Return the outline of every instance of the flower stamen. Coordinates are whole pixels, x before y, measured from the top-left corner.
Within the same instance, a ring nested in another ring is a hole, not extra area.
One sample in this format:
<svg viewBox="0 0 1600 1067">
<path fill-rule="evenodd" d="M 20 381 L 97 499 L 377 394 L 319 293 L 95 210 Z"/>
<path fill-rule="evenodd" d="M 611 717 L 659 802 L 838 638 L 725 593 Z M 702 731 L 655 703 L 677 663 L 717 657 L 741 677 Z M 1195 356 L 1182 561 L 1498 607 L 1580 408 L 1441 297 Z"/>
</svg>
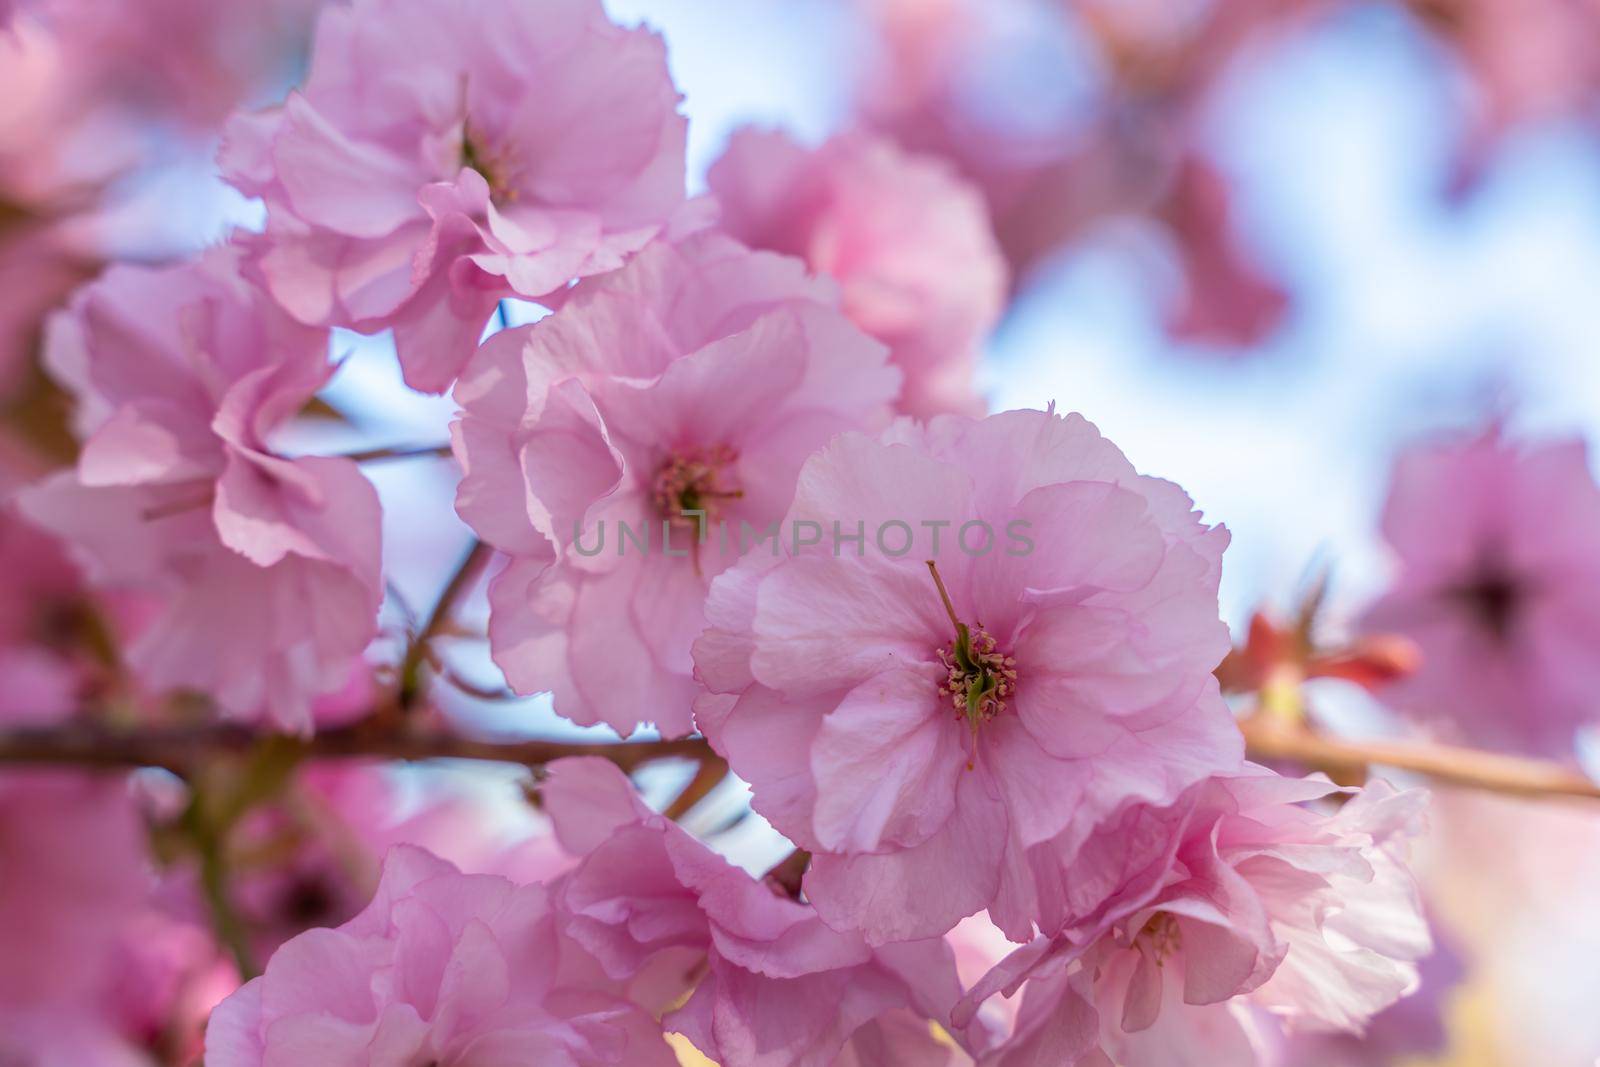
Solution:
<svg viewBox="0 0 1600 1067">
<path fill-rule="evenodd" d="M 709 525 L 718 515 L 724 502 L 743 498 L 743 490 L 734 484 L 732 472 L 738 457 L 729 446 L 720 444 L 706 448 L 695 448 L 674 452 L 657 470 L 652 482 L 653 501 L 659 514 L 671 524 L 696 529 L 693 545 L 696 572 L 700 569 L 698 548 L 708 535 Z"/>
<path fill-rule="evenodd" d="M 955 639 L 951 645 L 940 647 L 936 653 L 947 674 L 939 691 L 949 696 L 959 719 L 965 719 L 970 729 L 967 769 L 974 768 L 979 727 L 1006 709 L 1006 699 L 1015 692 L 1017 678 L 1016 659 L 999 651 L 995 638 L 979 623 L 976 633 L 959 618 L 934 560 L 926 560 L 946 612 L 955 630 Z"/>
</svg>

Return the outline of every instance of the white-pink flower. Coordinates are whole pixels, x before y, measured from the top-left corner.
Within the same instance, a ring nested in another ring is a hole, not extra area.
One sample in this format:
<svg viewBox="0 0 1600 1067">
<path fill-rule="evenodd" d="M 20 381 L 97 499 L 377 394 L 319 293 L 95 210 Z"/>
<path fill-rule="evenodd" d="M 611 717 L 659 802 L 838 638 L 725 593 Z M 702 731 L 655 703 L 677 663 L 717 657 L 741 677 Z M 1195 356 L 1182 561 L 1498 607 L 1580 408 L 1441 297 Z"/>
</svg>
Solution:
<svg viewBox="0 0 1600 1067">
<path fill-rule="evenodd" d="M 207 1027 L 205 1063 L 210 1067 L 265 1067 L 282 1064 L 496 1067 L 503 1064 L 549 1064 L 564 1067 L 674 1067 L 676 1062 L 653 1017 L 594 983 L 594 965 L 580 956 L 573 962 L 543 886 L 520 886 L 495 875 L 463 875 L 454 866 L 410 845 L 391 851 L 373 902 L 358 916 L 337 929 L 312 929 L 285 943 L 263 972 L 216 1008 Z"/>
<path fill-rule="evenodd" d="M 1263 1050 L 1253 1012 L 1277 1016 L 1290 1032 L 1358 1032 L 1372 1016 L 1417 988 L 1417 961 L 1429 955 L 1431 941 L 1415 883 L 1405 863 L 1409 840 L 1419 831 L 1423 793 L 1398 793 L 1380 780 L 1359 791 L 1342 791 L 1320 778 L 1294 779 L 1254 770 L 1198 784 L 1168 809 L 1139 808 L 1085 849 L 1106 858 L 1090 877 L 1105 899 L 1074 928 L 1019 949 L 974 987 L 955 1015 L 962 1021 L 994 992 L 1024 990 L 1017 1026 L 1011 1037 L 981 1062 L 987 1067 L 1032 1063 L 1039 1047 L 1056 1049 L 1059 1063 L 1112 1063 L 1133 1067 L 1254 1067 Z M 1352 794 L 1332 812 L 1307 805 L 1339 793 Z"/>
<path fill-rule="evenodd" d="M 381 596 L 379 507 L 375 492 L 352 462 L 334 458 L 284 458 L 272 450 L 272 433 L 304 406 L 330 376 L 326 331 L 300 325 L 240 278 L 237 249 L 224 246 L 194 262 L 170 268 L 118 267 L 87 288 L 51 323 L 46 356 L 51 372 L 77 399 L 76 423 L 84 444 L 77 466 L 23 492 L 19 500 L 25 515 L 69 542 L 97 584 L 154 593 L 162 609 L 129 649 L 129 660 L 153 689 L 194 689 L 212 696 L 225 714 L 301 731 L 312 728 L 311 699 L 342 684 L 373 634 Z"/>
<path fill-rule="evenodd" d="M 934 1038 L 930 1020 L 946 1027 L 960 989 L 951 949 L 938 939 L 871 948 L 857 935 L 835 933 L 821 923 L 812 910 L 738 869 L 639 800 L 625 776 L 606 760 L 578 758 L 551 763 L 541 794 L 561 843 L 581 858 L 575 869 L 551 885 L 565 932 L 595 956 L 611 979 L 628 984 L 650 1009 L 674 1007 L 662 1024 L 726 1067 L 824 1067 L 853 1063 L 932 1067 L 954 1062 L 955 1048 Z"/>
<path fill-rule="evenodd" d="M 831 282 L 809 277 L 799 260 L 753 251 L 708 230 L 674 243 L 654 243 L 620 271 L 580 283 L 558 312 L 531 326 L 502 332 L 485 343 L 454 391 L 463 411 L 452 436 L 464 473 L 456 508 L 482 539 L 511 557 L 491 586 L 490 638 L 495 659 L 517 692 L 553 690 L 556 712 L 583 725 L 604 722 L 625 733 L 650 720 L 668 735 L 689 733 L 694 694 L 690 644 L 703 627 L 707 588 L 747 544 L 784 514 L 804 459 L 836 433 L 884 422 L 901 380 L 882 349 L 839 312 Z"/>
<path fill-rule="evenodd" d="M 654 235 L 683 201 L 685 130 L 661 41 L 649 31 L 624 29 L 609 22 L 597 0 L 481 0 L 464 6 L 451 0 L 358 0 L 325 10 L 318 25 L 309 81 L 280 108 L 237 118 L 229 124 L 222 160 L 225 176 L 242 191 L 267 201 L 267 225 L 254 262 L 274 296 L 302 321 L 372 331 L 392 326 L 407 382 L 420 390 L 444 391 L 468 359 L 498 298 L 513 295 L 534 299 L 562 289 L 572 278 L 612 270 Z"/>
<path fill-rule="evenodd" d="M 807 462 L 785 524 L 829 533 L 808 551 L 753 551 L 714 583 L 694 661 L 709 692 L 696 701 L 697 724 L 753 789 L 753 806 L 793 841 L 814 853 L 806 890 L 826 922 L 860 930 L 874 943 L 942 934 L 963 917 L 985 909 L 1012 940 L 1028 940 L 1036 924 L 1051 932 L 1067 915 L 1063 880 L 1080 843 L 1098 823 L 1133 803 L 1168 804 L 1193 782 L 1239 765 L 1241 741 L 1211 673 L 1229 646 L 1215 600 L 1226 531 L 1203 524 L 1178 486 L 1137 474 L 1122 454 L 1081 417 L 1015 410 L 979 421 L 944 415 L 921 429 L 903 421 L 881 439 L 844 434 Z"/>
<path fill-rule="evenodd" d="M 721 159 L 709 170 L 707 181 L 720 206 L 722 227 L 750 246 L 802 257 L 810 267 L 839 279 L 846 313 L 867 332 L 885 343 L 907 379 L 897 410 L 922 418 L 941 413 L 982 414 L 983 404 L 973 383 L 981 344 L 1000 317 L 1007 291 L 1007 268 L 990 226 L 982 196 L 941 159 L 907 154 L 888 139 L 865 133 L 843 134 L 814 149 L 806 149 L 782 133 L 749 129 L 735 133 Z"/>
</svg>

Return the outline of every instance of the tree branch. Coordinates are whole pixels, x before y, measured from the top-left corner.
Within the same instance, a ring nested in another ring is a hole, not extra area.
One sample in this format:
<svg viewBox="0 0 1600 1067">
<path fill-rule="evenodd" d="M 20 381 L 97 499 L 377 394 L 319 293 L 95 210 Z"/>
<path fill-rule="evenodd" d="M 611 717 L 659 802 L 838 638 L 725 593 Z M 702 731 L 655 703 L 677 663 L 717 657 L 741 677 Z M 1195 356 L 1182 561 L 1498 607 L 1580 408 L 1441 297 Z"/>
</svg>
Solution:
<svg viewBox="0 0 1600 1067">
<path fill-rule="evenodd" d="M 447 582 L 423 627 L 411 642 L 399 671 L 400 685 L 398 700 L 401 709 L 407 709 L 414 705 L 422 693 L 422 672 L 428 658 L 430 643 L 450 626 L 452 613 L 457 603 L 477 579 L 494 551 L 482 541 L 474 539 L 469 549 Z"/>
<path fill-rule="evenodd" d="M 416 732 L 403 729 L 377 730 L 359 725 L 326 731 L 304 739 L 276 738 L 299 759 L 373 758 L 398 760 L 465 759 L 537 766 L 568 756 L 600 756 L 628 771 L 656 759 L 676 757 L 699 760 L 714 757 L 704 739 L 599 743 L 478 740 L 440 732 Z M 247 754 L 268 735 L 230 723 L 195 727 L 125 730 L 71 727 L 0 732 L 0 764 L 47 764 L 107 768 L 160 767 L 181 774 L 215 756 Z"/>
<path fill-rule="evenodd" d="M 427 446 L 406 446 L 378 448 L 340 455 L 334 458 L 348 459 L 358 463 L 362 463 L 415 458 L 444 458 L 452 455 L 452 447 L 448 444 Z"/>
<path fill-rule="evenodd" d="M 1364 771 L 1374 764 L 1416 773 L 1441 782 L 1507 794 L 1532 797 L 1573 797 L 1600 799 L 1600 785 L 1581 773 L 1557 763 L 1440 744 L 1398 741 L 1350 741 L 1328 737 L 1274 721 L 1266 716 L 1251 716 L 1240 723 L 1250 758 L 1260 761 L 1287 760 L 1331 773 Z"/>
</svg>

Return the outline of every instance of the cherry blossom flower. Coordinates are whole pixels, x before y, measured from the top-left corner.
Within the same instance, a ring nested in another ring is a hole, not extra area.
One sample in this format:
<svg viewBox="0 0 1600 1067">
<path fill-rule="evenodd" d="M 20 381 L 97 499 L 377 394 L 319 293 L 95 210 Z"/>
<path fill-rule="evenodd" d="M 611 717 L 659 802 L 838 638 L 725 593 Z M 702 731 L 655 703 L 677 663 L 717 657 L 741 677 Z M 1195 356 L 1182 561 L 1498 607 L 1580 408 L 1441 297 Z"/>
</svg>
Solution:
<svg viewBox="0 0 1600 1067">
<path fill-rule="evenodd" d="M 1182 295 L 1166 315 L 1167 330 L 1178 340 L 1236 348 L 1259 341 L 1275 329 L 1289 307 L 1289 292 L 1255 263 L 1237 233 L 1230 187 L 1215 166 L 1202 156 L 1189 155 L 1178 166 L 1160 213 L 1172 230 L 1184 280 Z"/>
<path fill-rule="evenodd" d="M 119 931 L 138 914 L 152 880 L 143 849 L 144 834 L 124 781 L 62 772 L 16 771 L 0 776 L 0 959 L 0 1062 L 38 1064 L 42 1067 L 80 1067 L 85 1063 L 130 1064 L 136 1061 L 103 1007 L 119 979 L 116 950 Z"/>
<path fill-rule="evenodd" d="M 310 78 L 282 107 L 231 121 L 221 159 L 225 176 L 244 193 L 265 199 L 268 215 L 255 264 L 274 296 L 301 321 L 372 331 L 392 326 L 406 379 L 415 389 L 447 390 L 476 343 L 498 298 L 539 298 L 563 288 L 572 278 L 614 269 L 655 234 L 683 201 L 685 128 L 658 36 L 610 24 L 597 0 L 489 0 L 471 5 L 469 18 L 454 0 L 361 0 L 324 10 L 317 29 Z"/>
<path fill-rule="evenodd" d="M 785 524 L 865 533 L 863 541 L 776 554 L 753 551 L 714 583 L 694 661 L 709 692 L 696 701 L 697 723 L 752 787 L 754 808 L 814 857 L 806 882 L 809 897 L 830 926 L 862 929 L 873 943 L 942 934 L 966 915 L 985 909 L 1008 936 L 1021 942 L 1060 911 L 1061 873 L 1093 826 L 1132 803 L 1168 804 L 1195 781 L 1239 765 L 1241 741 L 1211 673 L 1229 647 L 1215 598 L 1226 531 L 1205 526 L 1176 485 L 1137 474 L 1121 453 L 1080 416 L 1016 410 L 981 420 L 942 416 L 921 429 L 902 422 L 880 439 L 844 434 L 807 462 Z"/>
<path fill-rule="evenodd" d="M 729 864 L 674 823 L 644 806 L 623 774 L 603 759 L 575 758 L 553 763 L 541 793 L 563 846 L 582 857 L 577 867 L 552 888 L 568 934 L 596 957 L 612 979 L 631 982 L 638 994 L 672 1003 L 688 1000 L 662 1020 L 667 1029 L 685 1035 L 696 1048 L 729 1067 L 828 1067 L 837 1063 L 950 1064 L 954 1048 L 933 1038 L 929 1019 L 945 1024 L 959 991 L 953 955 L 941 940 L 902 943 L 873 950 L 858 936 L 833 932 L 805 907 Z"/>
<path fill-rule="evenodd" d="M 490 639 L 495 659 L 517 692 L 553 690 L 556 712 L 582 725 L 604 722 L 625 733 L 649 718 L 666 734 L 689 733 L 695 692 L 689 646 L 704 624 L 704 602 L 711 580 L 784 512 L 804 458 L 836 433 L 885 421 L 900 380 L 883 347 L 861 333 L 838 310 L 832 283 L 808 276 L 799 260 L 752 251 L 716 232 L 699 232 L 676 244 L 656 243 L 615 273 L 578 284 L 560 312 L 530 326 L 501 332 L 485 343 L 454 391 L 463 411 L 452 435 L 464 472 L 456 509 L 482 539 L 511 557 L 490 588 Z"/>
<path fill-rule="evenodd" d="M 1408 1059 L 1442 1055 L 1450 1045 L 1446 1014 L 1448 995 L 1455 991 L 1465 974 L 1464 960 L 1438 936 L 1438 924 L 1429 921 L 1434 930 L 1435 952 L 1418 963 L 1419 989 L 1375 1015 L 1360 1034 L 1303 1031 L 1280 1035 L 1267 1062 L 1280 1067 L 1388 1067 Z"/>
<path fill-rule="evenodd" d="M 96 97 L 167 119 L 179 119 L 209 133 L 235 108 L 280 88 L 290 72 L 303 58 L 314 17 L 323 0 L 259 0 L 247 4 L 215 3 L 210 0 L 36 0 L 33 6 L 58 29 L 76 67 Z"/>
<path fill-rule="evenodd" d="M 1363 622 L 1370 631 L 1399 633 L 1415 641 L 1421 651 L 1421 668 L 1388 690 L 1390 704 L 1443 732 L 1476 744 L 1534 754 L 1570 756 L 1577 727 L 1600 721 L 1600 662 L 1592 653 L 1600 639 L 1600 560 L 1593 548 L 1600 539 L 1600 498 L 1582 442 L 1573 439 L 1523 448 L 1495 429 L 1473 439 L 1416 447 L 1401 456 L 1396 465 L 1381 528 L 1400 565 L 1391 590 L 1368 611 Z"/>
<path fill-rule="evenodd" d="M 1200 783 L 1174 806 L 1140 811 L 1137 823 L 1119 825 L 1099 842 L 1119 862 L 1103 865 L 1105 900 L 1077 929 L 1020 948 L 975 986 L 954 1015 L 958 1023 L 996 990 L 1026 989 L 1013 1036 L 983 1063 L 1001 1067 L 1028 1061 L 1023 1052 L 1040 1047 L 1073 1048 L 1063 1063 L 1096 1063 L 1095 1053 L 1126 1067 L 1253 1067 L 1271 1044 L 1251 1016 L 1258 1011 L 1280 1018 L 1291 1032 L 1352 1032 L 1419 984 L 1417 962 L 1432 948 L 1414 880 L 1404 862 L 1409 839 L 1418 832 L 1424 795 L 1373 782 L 1328 815 L 1305 804 L 1341 791 L 1323 779 L 1289 779 L 1263 771 Z"/>
<path fill-rule="evenodd" d="M 460 1067 L 505 1063 L 571 1064 L 575 1067 L 674 1067 L 676 1062 L 653 1018 L 630 1003 L 563 973 L 566 947 L 544 886 L 520 886 L 494 875 L 467 875 L 422 849 L 402 845 L 390 853 L 374 899 L 360 915 L 336 929 L 312 929 L 286 943 L 257 977 L 217 1007 L 207 1028 L 205 1061 L 208 1067 L 257 1067 L 284 1062 L 415 1064 Z M 579 959 L 574 972 L 585 979 L 592 968 Z"/>
<path fill-rule="evenodd" d="M 237 250 L 225 246 L 190 264 L 161 269 L 118 267 L 80 293 L 52 325 L 46 357 L 52 372 L 78 399 L 77 424 L 85 443 L 77 465 L 22 493 L 22 512 L 71 544 L 93 582 L 156 595 L 162 608 L 129 648 L 129 661 L 156 691 L 185 688 L 210 694 L 225 714 L 307 732 L 312 726 L 311 698 L 342 684 L 373 633 L 381 594 L 378 503 L 374 491 L 351 461 L 331 458 L 286 459 L 272 451 L 271 434 L 309 400 L 330 375 L 325 331 L 298 325 L 240 279 Z"/>
<path fill-rule="evenodd" d="M 73 712 L 86 680 L 76 643 L 84 624 L 84 595 L 79 574 L 57 542 L 16 515 L 13 506 L 0 507 L 0 572 L 8 576 L 0 589 L 0 675 L 6 682 L 0 689 L 0 725 L 41 725 L 64 720 Z"/>
<path fill-rule="evenodd" d="M 941 413 L 982 414 L 973 380 L 981 342 L 998 320 L 1007 290 L 1007 268 L 991 232 L 983 199 L 940 159 L 908 155 L 885 138 L 863 133 L 841 135 L 810 151 L 781 133 L 748 129 L 736 133 L 706 178 L 721 207 L 721 226 L 748 245 L 804 258 L 810 267 L 839 279 L 846 313 L 864 330 L 890 347 L 893 361 L 907 376 L 898 410 L 920 417 Z"/>
</svg>

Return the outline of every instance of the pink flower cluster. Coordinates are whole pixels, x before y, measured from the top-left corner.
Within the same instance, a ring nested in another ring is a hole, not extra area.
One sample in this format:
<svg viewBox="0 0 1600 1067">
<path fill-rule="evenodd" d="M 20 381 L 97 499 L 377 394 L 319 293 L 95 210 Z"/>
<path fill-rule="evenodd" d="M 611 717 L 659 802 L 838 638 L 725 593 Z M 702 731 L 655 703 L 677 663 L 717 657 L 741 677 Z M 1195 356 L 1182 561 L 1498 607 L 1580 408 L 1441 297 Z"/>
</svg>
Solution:
<svg viewBox="0 0 1600 1067">
<path fill-rule="evenodd" d="M 661 1029 L 682 1033 L 721 1063 L 821 1065 L 843 1062 L 941 1063 L 952 1052 L 927 1023 L 947 1020 L 959 991 L 951 951 L 937 940 L 879 950 L 823 926 L 813 912 L 728 864 L 677 826 L 640 803 L 626 779 L 604 760 L 574 759 L 553 763 L 543 793 L 560 841 L 578 860 L 576 868 L 545 883 L 520 886 L 500 877 L 466 875 L 428 853 L 406 845 L 391 853 L 373 903 L 338 930 L 312 930 L 286 944 L 261 977 L 246 985 L 214 1013 L 207 1039 L 207 1062 L 242 1067 L 306 1057 L 318 1062 L 426 1063 L 458 1067 L 511 1061 L 643 1067 L 676 1063 Z"/>
<path fill-rule="evenodd" d="M 374 631 L 382 592 L 377 495 L 353 463 L 339 458 L 285 458 L 273 450 L 272 434 L 306 404 L 331 375 L 325 331 L 296 323 L 241 277 L 238 249 L 224 246 L 189 264 L 168 268 L 118 267 L 80 293 L 51 326 L 46 357 L 49 368 L 78 399 L 77 424 L 85 442 L 76 466 L 23 493 L 23 513 L 73 546 L 96 582 L 149 593 L 161 603 L 129 654 L 152 688 L 206 691 L 232 717 L 268 720 L 284 730 L 310 731 L 312 698 L 343 684 Z"/>
<path fill-rule="evenodd" d="M 75 404 L 76 462 L 22 492 L 20 514 L 67 545 L 95 588 L 128 596 L 126 657 L 142 696 L 196 693 L 221 716 L 307 737 L 341 724 L 340 692 L 380 690 L 374 643 L 386 594 L 379 495 L 351 456 L 303 454 L 293 433 L 332 375 L 330 330 L 389 331 L 407 384 L 454 398 L 455 511 L 495 559 L 488 591 L 488 648 L 514 694 L 551 693 L 554 712 L 575 724 L 688 738 L 749 786 L 751 806 L 792 845 L 804 879 L 753 877 L 645 803 L 611 762 L 556 760 L 537 787 L 562 855 L 527 880 L 468 873 L 413 843 L 393 848 L 366 909 L 344 920 L 372 886 L 286 802 L 225 827 L 263 850 L 292 839 L 294 860 L 231 888 L 270 964 L 215 1010 L 206 1037 L 208 1067 L 327 1065 L 669 1067 L 687 1044 L 725 1067 L 1263 1064 L 1264 1033 L 1352 1032 L 1412 989 L 1430 941 L 1404 855 L 1422 800 L 1376 782 L 1357 792 L 1252 766 L 1215 673 L 1231 644 L 1217 607 L 1227 529 L 1205 522 L 1182 488 L 1143 473 L 1081 416 L 1026 409 L 982 417 L 974 364 L 1004 304 L 1008 272 L 979 191 L 944 164 L 862 131 L 807 149 L 777 133 L 740 132 L 708 176 L 714 207 L 685 201 L 685 123 L 658 36 L 612 23 L 597 0 L 353 0 L 321 11 L 308 80 L 279 107 L 233 117 L 219 158 L 227 181 L 265 206 L 265 225 L 177 265 L 113 267 L 50 320 L 44 361 Z M 1554 558 L 1569 567 L 1600 505 L 1556 548 L 1514 525 L 1461 546 L 1460 566 L 1406 580 L 1382 612 L 1427 599 L 1543 632 L 1590 619 L 1535 573 Z M 360 772 L 298 784 L 297 800 L 355 814 L 363 848 L 401 837 L 376 830 L 396 791 Z M 1271 286 L 1241 271 L 1223 286 L 1242 302 L 1194 300 L 1188 328 L 1215 335 L 1278 313 Z M 1198 244 L 1223 244 L 1225 205 L 1204 168 L 1186 174 L 1174 225 Z M 1020 948 L 963 981 L 951 931 L 983 923 Z M 121 793 L 88 789 L 53 808 L 67 831 L 129 816 Z M 366 726 L 422 736 L 405 676 Z M 1581 460 L 1562 451 L 1534 462 L 1526 513 Z M 1389 532 L 1406 552 L 1410 493 L 1435 493 L 1427 464 L 1398 490 Z M 543 304 L 542 318 L 483 338 L 492 312 L 510 297 Z M 18 905 L 19 985 L 40 958 L 32 910 Z M 403 674 L 430 666 L 432 625 L 410 629 Z M 70 898 L 98 875 L 66 860 L 47 875 Z M 76 694 L 71 672 L 32 691 L 58 715 Z M 1586 679 L 1555 664 L 1539 676 L 1558 697 Z M 61 972 L 65 999 L 105 978 Z M 1509 484 L 1516 462 L 1481 460 Z M 203 792 L 184 818 L 205 830 Z M 101 945 L 94 926 L 62 935 Z"/>
</svg>

